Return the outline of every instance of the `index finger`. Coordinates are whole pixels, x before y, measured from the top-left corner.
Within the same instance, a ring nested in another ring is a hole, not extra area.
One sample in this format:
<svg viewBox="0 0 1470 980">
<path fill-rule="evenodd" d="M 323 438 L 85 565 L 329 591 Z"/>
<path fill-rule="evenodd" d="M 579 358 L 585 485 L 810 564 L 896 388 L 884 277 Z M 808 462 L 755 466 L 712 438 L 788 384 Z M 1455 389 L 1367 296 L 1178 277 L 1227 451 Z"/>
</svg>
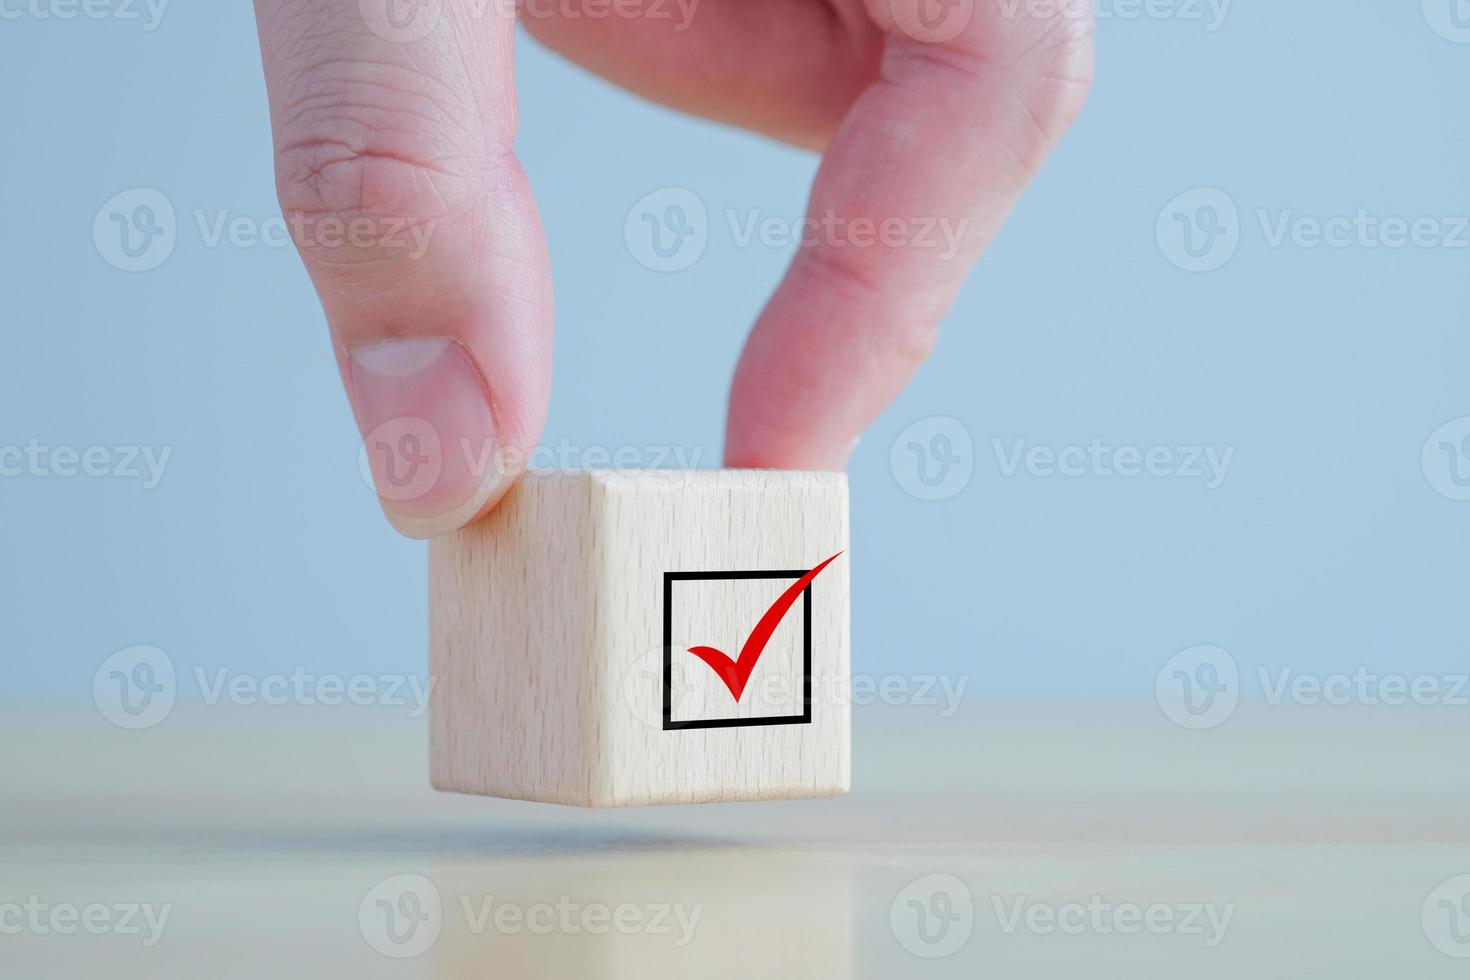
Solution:
<svg viewBox="0 0 1470 980">
<path fill-rule="evenodd" d="M 749 337 L 732 384 L 727 429 L 727 466 L 802 469 L 843 469 L 859 435 L 902 389 L 932 349 L 938 327 L 970 269 L 1083 104 L 1092 71 L 1090 10 L 1043 19 L 974 0 L 953 0 L 946 16 L 968 18 L 956 36 L 939 42 L 924 40 L 926 21 L 905 9 L 928 0 L 867 0 L 870 13 L 888 34 L 878 80 L 859 97 L 833 139 L 812 187 L 803 245 Z"/>
</svg>

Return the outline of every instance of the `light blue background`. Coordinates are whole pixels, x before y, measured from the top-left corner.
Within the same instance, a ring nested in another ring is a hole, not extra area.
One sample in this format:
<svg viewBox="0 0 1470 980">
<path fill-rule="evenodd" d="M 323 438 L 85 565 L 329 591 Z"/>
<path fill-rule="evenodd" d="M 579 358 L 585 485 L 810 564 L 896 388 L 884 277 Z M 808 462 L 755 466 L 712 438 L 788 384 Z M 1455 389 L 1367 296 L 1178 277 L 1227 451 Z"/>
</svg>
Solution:
<svg viewBox="0 0 1470 980">
<path fill-rule="evenodd" d="M 1105 18 L 1098 26 L 1099 76 L 1088 109 L 974 274 L 947 323 L 931 364 L 859 445 L 852 473 L 855 665 L 858 671 L 972 674 L 971 693 L 1000 698 L 1151 697 L 1158 666 L 1181 648 L 1215 642 L 1243 662 L 1319 670 L 1465 671 L 1469 505 L 1436 493 L 1420 464 L 1424 440 L 1445 421 L 1470 414 L 1470 249 L 1269 248 L 1255 214 L 1470 215 L 1469 48 L 1432 32 L 1418 4 L 1235 3 L 1218 31 L 1197 20 Z M 275 216 L 266 107 L 249 5 L 174 1 L 155 32 L 118 21 L 0 20 L 0 80 L 8 94 L 2 182 L 5 349 L 0 361 L 0 445 L 168 445 L 173 455 L 158 489 L 115 478 L 0 478 L 4 693 L 9 700 L 87 704 L 94 668 L 114 650 L 140 642 L 164 648 L 184 670 L 385 672 L 425 670 L 425 547 L 392 533 L 358 475 L 356 435 L 334 371 L 321 312 L 292 250 L 203 246 L 193 213 Z M 546 444 L 680 446 L 718 462 L 725 388 L 744 335 L 788 258 L 783 250 L 733 245 L 723 211 L 799 217 L 815 158 L 639 102 L 525 43 L 521 54 L 522 157 L 537 191 L 553 257 L 558 315 L 554 393 Z M 1226 483 L 1211 491 L 1192 479 L 1003 476 L 991 442 L 1023 438 L 1055 448 L 1085 443 L 1235 447 Z M 636 264 L 623 240 L 624 217 L 644 194 L 671 185 L 695 190 L 713 216 L 709 249 L 692 269 L 661 275 Z M 93 215 L 112 194 L 137 185 L 162 189 L 179 212 L 178 248 L 160 269 L 128 275 L 105 264 L 91 241 Z M 1155 238 L 1156 219 L 1174 196 L 1199 186 L 1225 189 L 1241 211 L 1240 250 L 1221 270 L 1193 275 L 1173 266 Z M 974 441 L 973 478 L 957 497 L 929 503 L 906 494 L 889 461 L 898 432 L 929 415 L 960 418 Z"/>
</svg>

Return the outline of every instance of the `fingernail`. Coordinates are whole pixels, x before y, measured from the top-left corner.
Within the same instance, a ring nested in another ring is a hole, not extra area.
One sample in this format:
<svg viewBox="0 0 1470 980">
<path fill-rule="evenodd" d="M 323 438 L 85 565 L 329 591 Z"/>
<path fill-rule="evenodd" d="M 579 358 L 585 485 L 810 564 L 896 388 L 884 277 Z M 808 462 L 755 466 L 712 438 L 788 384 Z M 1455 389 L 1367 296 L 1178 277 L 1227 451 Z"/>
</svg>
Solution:
<svg viewBox="0 0 1470 980">
<path fill-rule="evenodd" d="M 449 337 L 386 340 L 349 351 L 349 395 L 359 428 L 364 435 L 360 463 L 373 484 L 387 517 L 401 533 L 416 538 L 431 537 L 458 528 L 475 516 L 498 488 L 497 441 L 488 388 L 466 347 Z"/>
</svg>

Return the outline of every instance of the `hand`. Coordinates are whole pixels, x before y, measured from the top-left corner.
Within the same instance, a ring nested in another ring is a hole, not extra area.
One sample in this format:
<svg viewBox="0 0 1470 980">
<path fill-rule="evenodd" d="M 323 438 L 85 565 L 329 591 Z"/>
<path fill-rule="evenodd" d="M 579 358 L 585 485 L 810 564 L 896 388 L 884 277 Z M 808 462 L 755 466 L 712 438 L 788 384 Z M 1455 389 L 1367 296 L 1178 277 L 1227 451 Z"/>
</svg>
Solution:
<svg viewBox="0 0 1470 980">
<path fill-rule="evenodd" d="M 727 466 L 842 469 L 857 437 L 899 391 L 931 350 L 937 327 L 972 265 L 1082 105 L 1092 73 L 1090 0 L 522 0 L 526 28 L 545 45 L 643 96 L 825 153 L 809 203 L 809 216 L 851 229 L 851 242 L 820 234 L 801 248 L 749 338 L 732 383 L 726 439 Z M 385 512 L 402 533 L 425 538 L 462 526 L 493 506 L 517 475 L 494 460 L 527 458 L 543 427 L 549 395 L 552 306 L 547 254 L 531 191 L 513 151 L 517 122 L 512 60 L 515 17 L 506 0 L 255 0 L 273 123 L 280 201 L 323 304 L 352 408 L 365 437 Z M 950 232 L 955 247 L 921 247 L 920 232 L 938 226 Z"/>
</svg>

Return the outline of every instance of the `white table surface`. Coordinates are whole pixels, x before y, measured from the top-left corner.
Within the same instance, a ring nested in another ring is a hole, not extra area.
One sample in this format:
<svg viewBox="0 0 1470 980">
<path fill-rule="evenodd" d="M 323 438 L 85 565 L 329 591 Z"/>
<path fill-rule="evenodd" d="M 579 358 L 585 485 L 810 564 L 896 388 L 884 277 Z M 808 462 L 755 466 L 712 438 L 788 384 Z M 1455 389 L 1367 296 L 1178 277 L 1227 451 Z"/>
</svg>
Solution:
<svg viewBox="0 0 1470 980">
<path fill-rule="evenodd" d="M 160 977 L 1057 977 L 1466 977 L 1470 920 L 1452 878 L 1470 873 L 1470 771 L 1465 708 L 1258 708 L 1206 733 L 1176 729 L 1153 705 L 971 705 L 955 719 L 917 708 L 857 710 L 854 793 L 825 801 L 592 811 L 438 794 L 427 788 L 425 724 L 382 708 L 181 707 L 156 729 L 122 732 L 94 713 L 5 709 L 0 734 L 0 974 L 7 978 Z M 418 956 L 385 956 L 376 902 L 393 875 L 420 875 L 441 901 Z M 55 908 L 105 905 L 117 923 L 125 906 L 169 911 L 156 943 L 126 932 L 60 934 L 50 926 Z M 1129 929 L 1129 907 L 1180 923 L 1199 905 L 1198 928 Z M 973 915 L 935 895 L 927 875 L 953 875 L 973 902 Z M 926 944 L 909 898 L 935 913 L 951 912 L 947 933 L 930 916 Z M 42 907 L 40 926 L 7 914 L 5 905 Z M 629 930 L 596 932 L 601 908 Z M 1205 907 L 1230 916 L 1223 929 L 1210 929 Z M 1045 927 L 1050 913 L 1067 918 L 1068 931 Z"/>
</svg>

